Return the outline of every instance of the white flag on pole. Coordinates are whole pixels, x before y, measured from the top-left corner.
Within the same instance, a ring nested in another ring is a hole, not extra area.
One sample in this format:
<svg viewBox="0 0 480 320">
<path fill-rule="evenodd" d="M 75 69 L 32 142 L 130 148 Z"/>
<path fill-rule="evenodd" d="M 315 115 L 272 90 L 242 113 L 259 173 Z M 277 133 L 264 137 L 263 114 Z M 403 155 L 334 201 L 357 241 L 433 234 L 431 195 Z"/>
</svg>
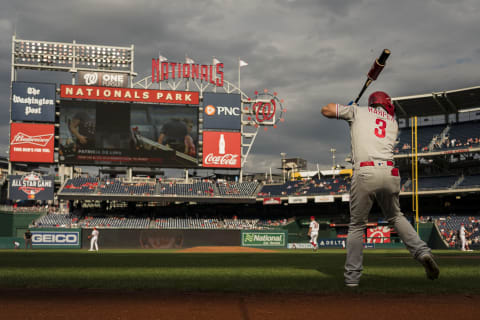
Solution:
<svg viewBox="0 0 480 320">
<path fill-rule="evenodd" d="M 159 55 L 159 58 L 160 62 L 166 61 L 169 60 L 165 57 L 161 55 Z"/>
<path fill-rule="evenodd" d="M 248 63 L 242 60 L 239 60 L 239 66 L 241 67 L 249 65 L 248 64 Z"/>
<path fill-rule="evenodd" d="M 213 64 L 216 65 L 220 63 L 221 63 L 218 59 L 214 57 L 213 60 Z"/>
<path fill-rule="evenodd" d="M 186 63 L 189 64 L 193 64 L 196 62 L 194 60 L 190 58 L 186 55 Z"/>
</svg>

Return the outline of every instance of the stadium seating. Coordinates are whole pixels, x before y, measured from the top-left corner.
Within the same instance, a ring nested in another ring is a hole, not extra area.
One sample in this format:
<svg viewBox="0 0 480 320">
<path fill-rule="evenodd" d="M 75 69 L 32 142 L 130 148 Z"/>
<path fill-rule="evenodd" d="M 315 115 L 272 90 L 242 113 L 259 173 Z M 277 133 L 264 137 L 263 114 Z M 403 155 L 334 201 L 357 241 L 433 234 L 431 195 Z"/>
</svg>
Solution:
<svg viewBox="0 0 480 320">
<path fill-rule="evenodd" d="M 446 127 L 446 125 L 434 125 L 432 126 L 421 126 L 417 127 L 417 137 L 418 135 L 417 144 L 418 152 L 424 152 L 428 151 L 429 146 L 434 138 L 440 136 L 442 132 Z M 404 128 L 400 130 L 399 135 L 397 139 L 398 142 L 396 147 L 395 152 L 400 154 L 405 153 L 409 153 L 412 151 L 412 147 L 411 128 Z"/>
<path fill-rule="evenodd" d="M 434 220 L 438 227 L 443 238 L 451 248 L 459 248 L 460 242 L 458 232 L 460 228 L 462 223 L 463 223 L 466 229 L 471 235 L 467 238 L 467 242 L 470 248 L 474 248 L 476 249 L 480 248 L 480 216 L 459 216 L 451 215 L 453 216 L 440 217 L 436 217 Z"/>
<path fill-rule="evenodd" d="M 37 227 L 69 227 L 73 224 L 77 223 L 78 221 L 78 217 L 77 219 L 74 215 L 68 214 L 49 214 L 44 216 L 43 216 L 36 220 L 35 225 Z"/>
<path fill-rule="evenodd" d="M 463 122 L 451 124 L 447 136 L 447 140 L 443 141 L 441 147 L 444 149 L 448 148 L 449 149 L 467 148 L 480 145 L 480 122 L 476 121 L 477 122 Z"/>
<path fill-rule="evenodd" d="M 98 180 L 97 178 L 85 177 L 75 177 L 77 178 L 68 179 L 66 183 L 64 184 L 63 191 L 70 193 L 80 193 L 82 194 L 95 193 L 98 184 Z"/>
<path fill-rule="evenodd" d="M 236 182 L 219 182 L 217 186 L 218 186 L 219 194 L 220 196 L 231 197 L 244 197 L 251 196 L 256 190 L 258 186 L 258 182 L 244 182 L 240 183 Z"/>
</svg>

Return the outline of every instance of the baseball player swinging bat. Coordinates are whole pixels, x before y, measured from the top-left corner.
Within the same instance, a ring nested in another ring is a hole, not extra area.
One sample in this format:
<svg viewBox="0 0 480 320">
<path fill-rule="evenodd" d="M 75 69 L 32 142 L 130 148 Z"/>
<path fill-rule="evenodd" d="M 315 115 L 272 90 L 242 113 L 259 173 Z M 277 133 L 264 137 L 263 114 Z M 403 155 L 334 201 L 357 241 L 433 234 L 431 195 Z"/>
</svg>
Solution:
<svg viewBox="0 0 480 320">
<path fill-rule="evenodd" d="M 357 104 L 363 94 L 370 84 L 377 79 L 379 75 L 385 66 L 386 61 L 391 53 L 392 52 L 388 49 L 384 49 L 379 58 L 375 60 L 375 61 L 370 70 L 367 74 L 367 79 L 362 88 L 359 94 L 355 100 L 349 103 L 350 106 L 352 103 Z"/>
</svg>

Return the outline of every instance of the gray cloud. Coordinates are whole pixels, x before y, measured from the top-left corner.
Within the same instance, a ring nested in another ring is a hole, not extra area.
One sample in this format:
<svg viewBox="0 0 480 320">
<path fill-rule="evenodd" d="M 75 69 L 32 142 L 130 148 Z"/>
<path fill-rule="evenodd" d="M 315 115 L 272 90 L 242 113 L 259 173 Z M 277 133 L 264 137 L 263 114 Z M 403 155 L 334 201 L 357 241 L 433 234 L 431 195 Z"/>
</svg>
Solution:
<svg viewBox="0 0 480 320">
<path fill-rule="evenodd" d="M 385 90 L 396 96 L 424 93 L 478 85 L 478 63 L 480 59 L 480 46 L 475 42 L 479 29 L 477 20 L 480 13 L 480 3 L 474 0 L 452 1 L 436 1 L 330 0 L 326 1 L 306 0 L 235 1 L 231 0 L 189 1 L 141 1 L 98 1 L 90 0 L 70 2 L 55 0 L 40 1 L 8 0 L 3 2 L 0 14 L 0 97 L 3 107 L 0 111 L 0 147 L 5 149 L 8 144 L 8 120 L 11 38 L 15 29 L 18 38 L 37 40 L 115 45 L 122 46 L 135 45 L 135 64 L 139 79 L 150 75 L 151 58 L 160 53 L 173 61 L 182 61 L 186 54 L 200 63 L 209 63 L 214 55 L 225 64 L 226 80 L 237 83 L 237 62 L 240 57 L 250 64 L 242 70 L 242 89 L 251 96 L 255 90 L 269 89 L 278 92 L 288 110 L 285 123 L 281 123 L 277 129 L 260 132 L 247 164 L 247 171 L 264 171 L 272 162 L 279 161 L 279 152 L 285 152 L 292 157 L 301 157 L 327 168 L 331 162 L 330 147 L 338 149 L 338 159 L 343 159 L 349 152 L 348 128 L 345 124 L 322 118 L 319 108 L 329 102 L 346 103 L 355 97 L 362 85 L 370 65 L 384 47 L 393 51 L 386 69 L 360 102 L 365 102 L 368 93 L 374 90 Z M 19 80 L 37 79 L 43 77 L 31 72 L 19 72 Z M 63 82 L 69 82 L 69 74 L 48 76 Z"/>
</svg>

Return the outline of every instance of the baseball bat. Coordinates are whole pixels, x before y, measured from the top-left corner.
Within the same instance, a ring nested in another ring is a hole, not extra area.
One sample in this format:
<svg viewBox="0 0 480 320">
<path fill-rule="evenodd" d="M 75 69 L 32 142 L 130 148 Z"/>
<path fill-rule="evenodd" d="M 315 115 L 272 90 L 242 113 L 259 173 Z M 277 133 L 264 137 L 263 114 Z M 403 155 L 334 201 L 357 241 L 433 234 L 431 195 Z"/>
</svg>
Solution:
<svg viewBox="0 0 480 320">
<path fill-rule="evenodd" d="M 381 72 L 385 66 L 386 61 L 391 53 L 392 52 L 388 49 L 384 49 L 379 58 L 375 60 L 371 68 L 367 74 L 367 78 L 359 94 L 355 100 L 354 101 L 355 104 L 357 104 L 359 100 L 365 91 L 372 82 L 376 80 Z"/>
</svg>

